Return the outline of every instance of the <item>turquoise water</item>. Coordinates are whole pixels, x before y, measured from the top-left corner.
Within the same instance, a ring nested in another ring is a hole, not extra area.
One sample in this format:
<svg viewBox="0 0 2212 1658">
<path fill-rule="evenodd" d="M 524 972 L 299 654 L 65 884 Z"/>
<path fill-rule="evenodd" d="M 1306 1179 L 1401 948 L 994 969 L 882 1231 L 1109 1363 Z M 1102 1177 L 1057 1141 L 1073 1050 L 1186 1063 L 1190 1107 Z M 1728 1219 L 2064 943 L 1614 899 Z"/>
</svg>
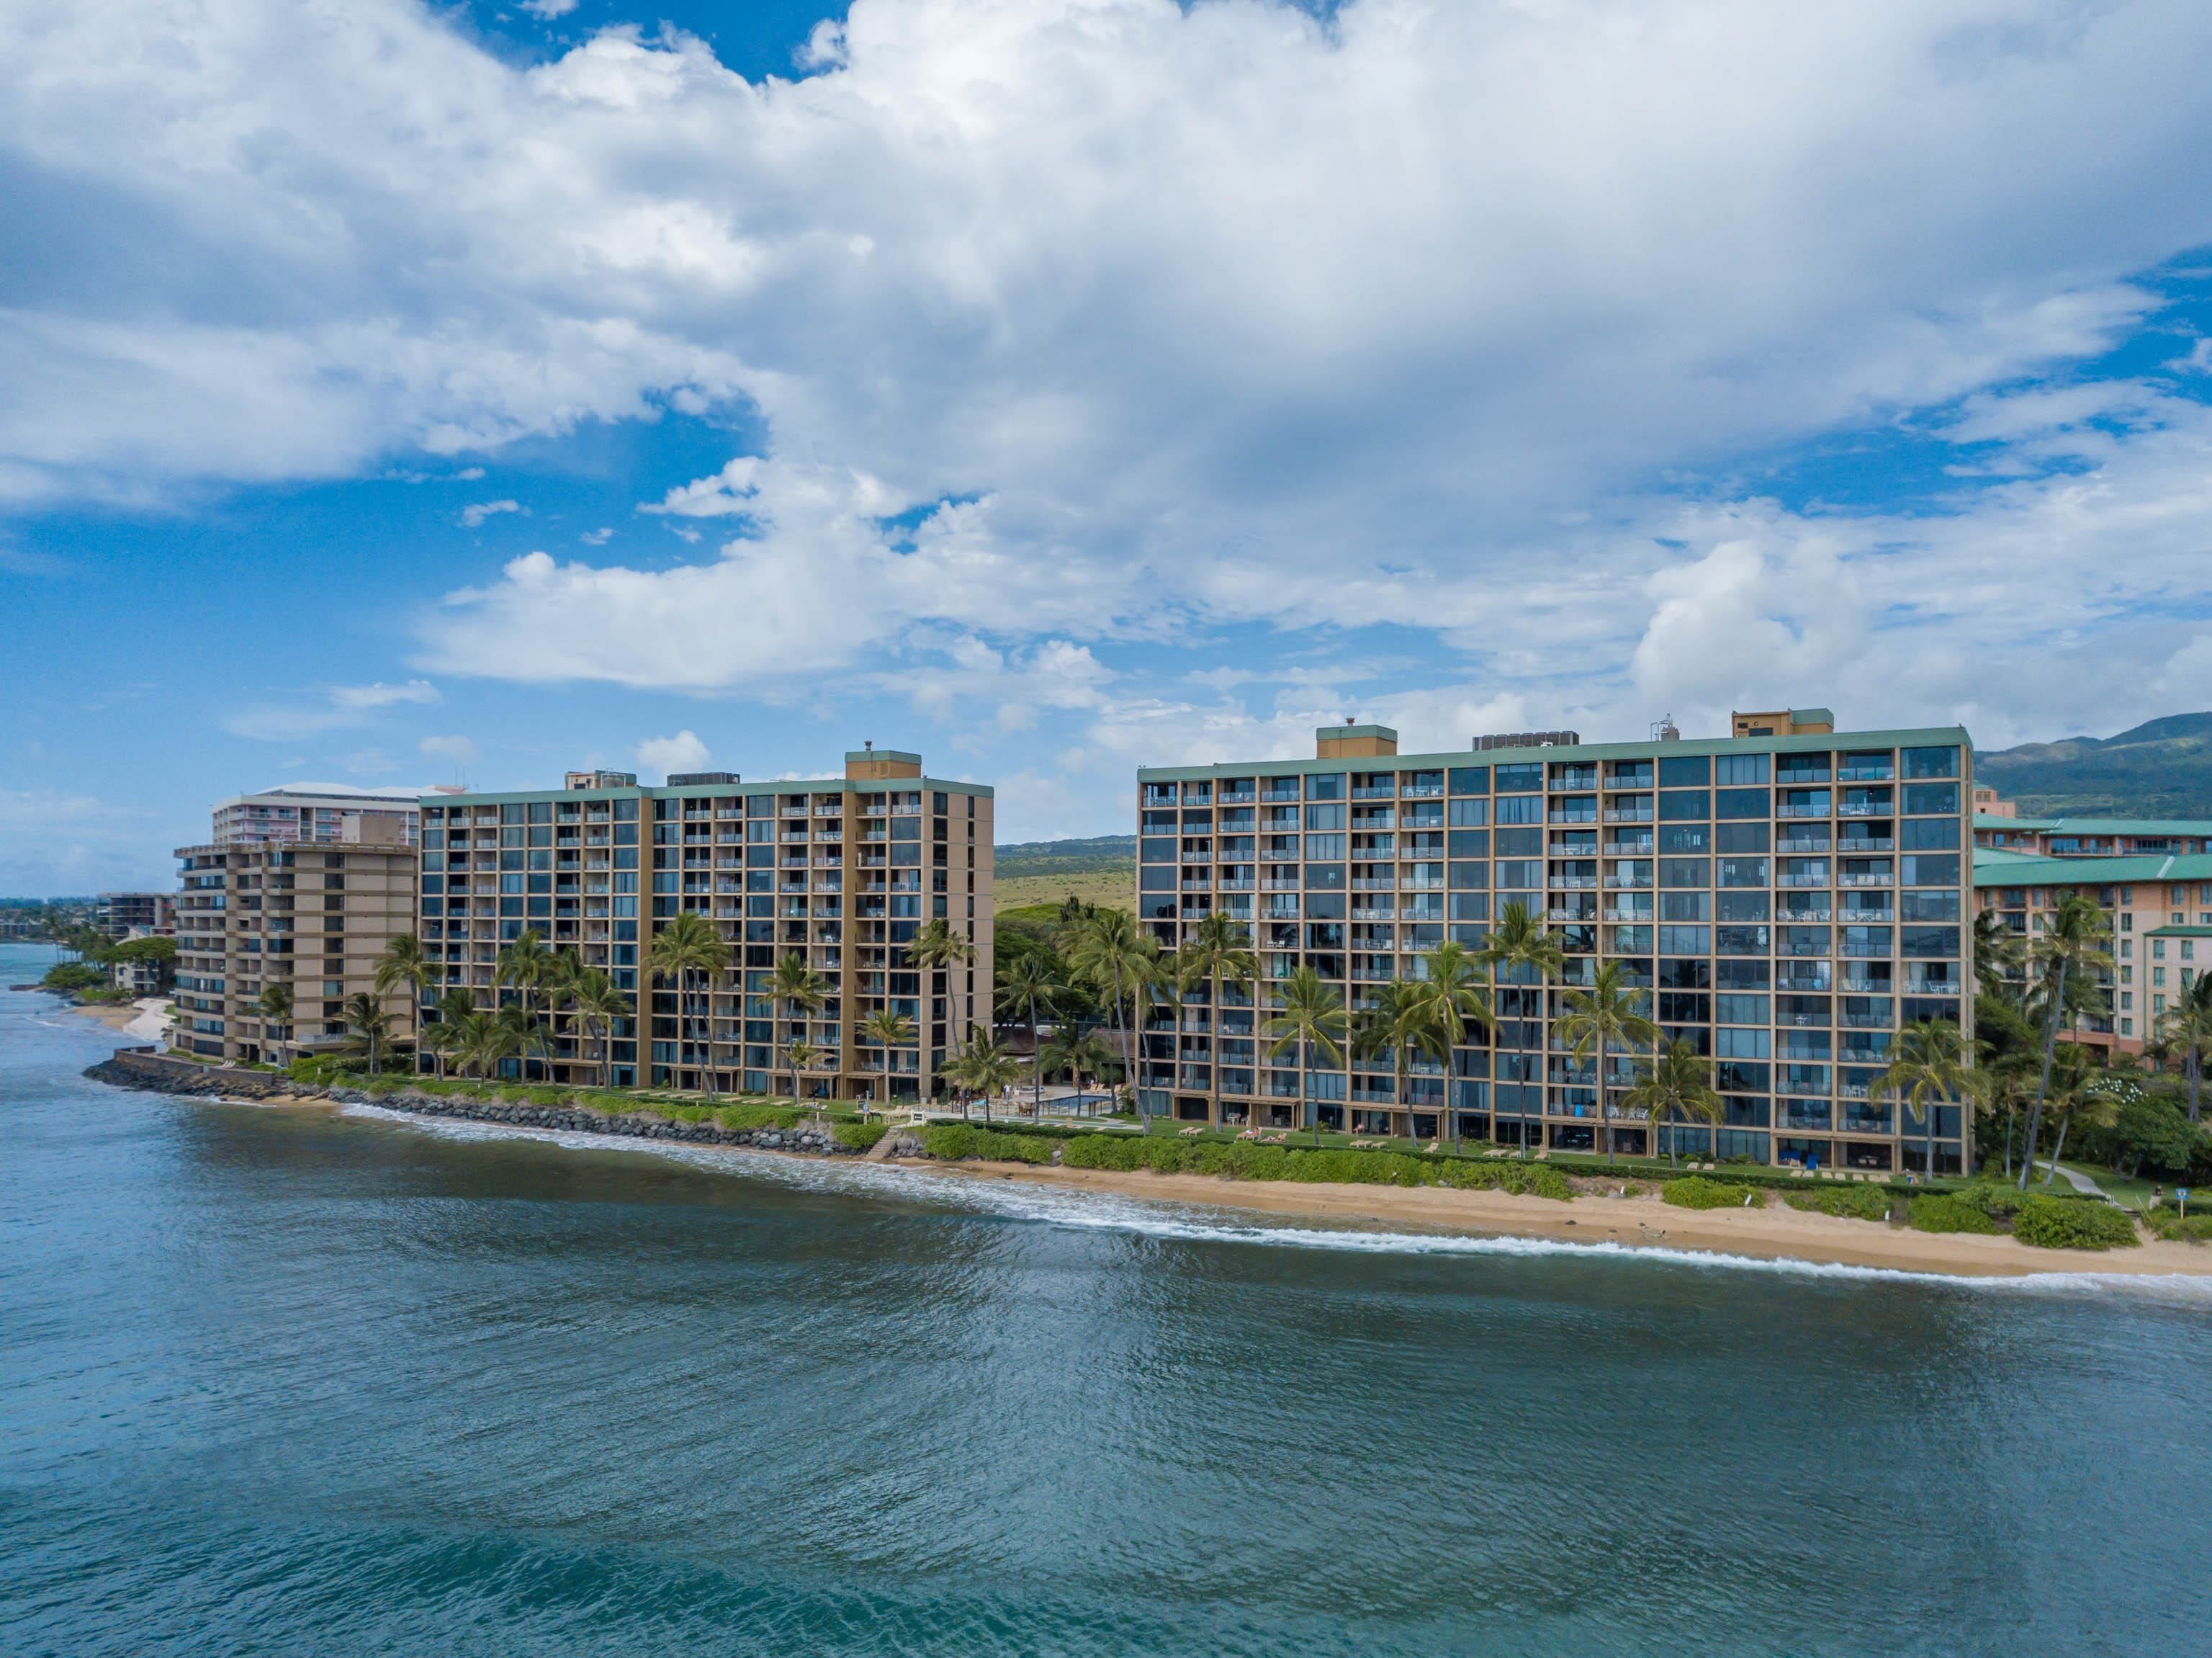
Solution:
<svg viewBox="0 0 2212 1658">
<path fill-rule="evenodd" d="M 701 1152 L 690 1161 L 356 1117 L 202 1104 L 105 1089 L 77 1076 L 114 1039 L 38 997 L 5 995 L 0 1022 L 0 1653 L 42 1654 L 2191 1653 L 2208 1644 L 2212 1298 L 2189 1288 L 1968 1284 L 1375 1237 L 1346 1238 L 915 1175 Z M 0 948 L 0 982 L 33 976 L 29 952 Z"/>
</svg>

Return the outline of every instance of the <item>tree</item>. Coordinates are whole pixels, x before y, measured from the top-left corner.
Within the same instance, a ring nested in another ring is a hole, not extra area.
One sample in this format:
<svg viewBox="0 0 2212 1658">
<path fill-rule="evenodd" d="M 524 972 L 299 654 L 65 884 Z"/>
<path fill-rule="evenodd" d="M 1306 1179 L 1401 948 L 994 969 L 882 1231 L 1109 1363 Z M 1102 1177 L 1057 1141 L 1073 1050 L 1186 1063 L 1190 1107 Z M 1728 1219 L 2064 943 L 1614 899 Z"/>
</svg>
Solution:
<svg viewBox="0 0 2212 1658">
<path fill-rule="evenodd" d="M 1690 1042 L 1678 1039 L 1638 1065 L 1636 1083 L 1623 1095 L 1625 1106 L 1645 1111 L 1655 1154 L 1669 1115 L 1679 1111 L 1685 1118 L 1702 1119 L 1716 1128 L 1723 1119 L 1725 1106 L 1711 1085 L 1711 1063 Z M 1678 1162 L 1679 1144 L 1671 1137 L 1668 1148 L 1671 1165 Z"/>
<path fill-rule="evenodd" d="M 1050 1078 L 1066 1070 L 1079 1094 L 1082 1076 L 1085 1072 L 1103 1078 L 1113 1058 L 1094 1031 L 1080 1031 L 1073 1027 L 1057 1027 L 1038 1053 L 1037 1068 L 1040 1077 Z"/>
<path fill-rule="evenodd" d="M 1042 958 L 1034 953 L 1026 953 L 1003 966 L 998 976 L 997 999 L 1009 1012 L 1025 1016 L 1032 1055 L 1038 1053 L 1038 1017 L 1041 1008 L 1051 1000 L 1058 987 Z M 1036 1071 L 1033 1114 L 1041 1115 L 1042 1075 L 1041 1065 Z"/>
<path fill-rule="evenodd" d="M 1445 1033 L 1448 1050 L 1462 1045 L 1471 1027 L 1488 1027 L 1493 1023 L 1488 970 L 1479 955 L 1455 942 L 1447 942 L 1423 957 L 1425 976 L 1418 981 L 1421 994 L 1430 1003 L 1438 1027 Z M 1455 1149 L 1459 1143 L 1457 1112 L 1449 1112 Z"/>
<path fill-rule="evenodd" d="M 606 972 L 592 966 L 578 971 L 563 986 L 563 997 L 571 1016 L 582 1028 L 586 1040 L 600 1045 L 601 1088 L 611 1087 L 611 1035 L 617 1021 L 634 1015 L 635 1006 L 630 993 L 620 988 Z"/>
<path fill-rule="evenodd" d="M 2021 1003 L 2025 990 L 2023 974 L 2027 960 L 2026 942 L 2008 925 L 1996 910 L 1985 910 L 1976 916 L 1972 930 L 1973 965 L 1977 980 L 1984 990 L 2017 1005 Z"/>
<path fill-rule="evenodd" d="M 1534 980 L 1542 996 L 1541 986 L 1558 978 L 1563 969 L 1564 952 L 1558 939 L 1547 932 L 1525 905 L 1516 901 L 1506 905 L 1478 954 L 1480 960 L 1492 971 L 1493 977 L 1505 976 L 1524 984 Z M 1522 1120 L 1521 1146 L 1524 1161 L 1528 1155 L 1528 1124 Z"/>
<path fill-rule="evenodd" d="M 1243 923 L 1219 911 L 1208 912 L 1185 936 L 1177 959 L 1177 975 L 1182 985 L 1203 984 L 1206 987 L 1213 1039 L 1219 1041 L 1223 1020 L 1222 991 L 1225 983 L 1249 987 L 1258 977 L 1258 962 L 1250 948 L 1250 934 Z"/>
<path fill-rule="evenodd" d="M 517 989 L 526 1009 L 534 1011 L 534 995 L 543 982 L 554 957 L 545 946 L 544 935 L 535 928 L 526 928 L 500 952 L 495 968 L 496 982 Z"/>
<path fill-rule="evenodd" d="M 1975 1070 L 1977 1098 L 1990 1103 L 1992 1112 L 2000 1100 L 2005 1110 L 2002 1150 L 2003 1169 L 2007 1179 L 2011 1178 L 2020 1107 L 2030 1089 L 2029 1079 L 2037 1070 L 2039 1038 L 2022 1005 L 2016 1000 L 1999 997 L 1985 988 L 1975 997 L 1975 1023 L 1978 1063 Z"/>
<path fill-rule="evenodd" d="M 2019 1188 L 2024 1191 L 2033 1163 L 2056 1051 L 2057 1028 L 2069 1009 L 2068 989 L 2069 978 L 2078 984 L 2099 969 L 2110 970 L 2112 960 L 2101 946 L 2111 936 L 2111 921 L 2105 912 L 2081 893 L 2069 893 L 2051 912 L 2044 936 L 2036 941 L 2030 954 L 2045 995 L 2046 1015 L 2041 1072 L 2035 1100 L 2030 1110 Z"/>
<path fill-rule="evenodd" d="M 403 983 L 410 989 L 410 1024 L 418 1031 L 418 1048 L 421 1027 L 420 1002 L 425 991 L 442 978 L 442 964 L 433 960 L 419 939 L 413 934 L 395 935 L 375 961 L 372 983 L 380 999 L 389 997 Z"/>
<path fill-rule="evenodd" d="M 462 1045 L 459 1022 L 477 1011 L 472 992 L 465 986 L 456 986 L 444 992 L 437 1004 L 437 1021 L 424 1025 L 419 1045 L 432 1054 L 440 1076 L 443 1077 L 446 1061 L 450 1058 L 458 1060 Z"/>
<path fill-rule="evenodd" d="M 945 1069 L 948 1078 L 980 1096 L 983 1100 L 986 1122 L 990 1122 L 992 1097 L 1018 1080 L 1022 1068 L 1020 1060 L 1005 1045 L 972 1025 L 966 1042 Z"/>
<path fill-rule="evenodd" d="M 1129 998 L 1139 985 L 1149 985 L 1157 975 L 1159 951 L 1157 941 L 1139 928 L 1134 917 L 1123 911 L 1092 907 L 1076 926 L 1069 952 L 1070 966 L 1077 976 L 1110 993 L 1121 1061 L 1128 1073 L 1132 1046 L 1125 1013 Z"/>
<path fill-rule="evenodd" d="M 1896 1034 L 1888 1066 L 1875 1080 L 1871 1091 L 1875 1096 L 1893 1095 L 1925 1131 L 1925 1171 L 1931 1181 L 1935 1177 L 1936 1106 L 1945 1100 L 1963 1102 L 1973 1084 L 1957 1023 L 1948 1019 L 1908 1024 Z"/>
<path fill-rule="evenodd" d="M 453 1045 L 456 1059 L 465 1070 L 472 1068 L 480 1078 L 489 1078 L 500 1063 L 514 1051 L 516 1035 L 512 1025 L 485 1011 L 471 1008 L 454 1022 Z"/>
<path fill-rule="evenodd" d="M 803 1036 L 787 1037 L 784 1045 L 786 1058 L 793 1079 L 793 1096 L 795 1102 L 803 1100 L 800 1072 L 817 1069 L 825 1051 Z"/>
<path fill-rule="evenodd" d="M 369 1074 L 374 1076 L 379 1070 L 378 1058 L 380 1047 L 390 1039 L 390 1020 L 380 999 L 371 992 L 357 992 L 345 1001 L 343 1016 L 349 1033 L 366 1049 Z"/>
<path fill-rule="evenodd" d="M 546 1027 L 532 1009 L 520 1002 L 503 1003 L 491 1015 L 497 1026 L 508 1034 L 508 1045 L 502 1058 L 511 1055 L 526 1058 L 533 1044 L 539 1045 L 542 1052 Z"/>
<path fill-rule="evenodd" d="M 2058 1133 L 2043 1186 L 2049 1187 L 2055 1179 L 2069 1131 L 2077 1120 L 2086 1125 L 2109 1125 L 2117 1116 L 2120 1102 L 2112 1087 L 2117 1079 L 2106 1055 L 2080 1044 L 2068 1044 L 2057 1064 L 2051 1103 Z"/>
<path fill-rule="evenodd" d="M 1413 1132 L 1408 1082 L 1410 1063 L 1415 1053 L 1426 1054 L 1449 1067 L 1451 1039 L 1433 999 L 1417 980 L 1395 979 L 1380 986 L 1372 1006 L 1361 1014 L 1352 1032 L 1352 1051 L 1355 1058 L 1374 1058 L 1388 1054 L 1393 1061 L 1395 1099 L 1407 1112 L 1407 1135 Z"/>
<path fill-rule="evenodd" d="M 1607 1051 L 1612 1045 L 1650 1051 L 1659 1039 L 1658 1027 L 1642 1011 L 1649 1003 L 1649 992 L 1626 984 L 1623 965 L 1610 960 L 1598 968 L 1589 987 L 1567 991 L 1553 1033 L 1570 1045 L 1577 1064 L 1585 1063 L 1595 1051 L 1600 1131 L 1605 1135 L 1608 1163 L 1614 1161 L 1615 1134 L 1607 1118 Z"/>
<path fill-rule="evenodd" d="M 680 1009 L 690 974 L 701 974 L 710 979 L 727 969 L 731 958 L 729 946 L 714 923 L 696 911 L 685 910 L 657 925 L 647 954 L 648 972 L 656 978 L 672 984 L 677 990 Z M 713 1093 L 714 1077 L 710 1062 L 707 1072 L 708 1094 Z"/>
<path fill-rule="evenodd" d="M 787 1019 L 796 1023 L 810 1014 L 820 1010 L 827 1003 L 830 985 L 825 977 L 810 966 L 804 954 L 795 951 L 787 953 L 778 960 L 769 986 L 772 998 L 785 1003 Z M 798 1097 L 799 1085 L 796 1069 L 793 1072 L 793 1096 Z"/>
<path fill-rule="evenodd" d="M 949 968 L 954 965 L 972 960 L 975 953 L 972 942 L 942 917 L 936 917 L 924 923 L 905 947 L 908 960 L 926 972 L 945 972 L 948 1003 L 952 993 Z M 972 1021 L 972 996 L 963 1003 L 960 1021 L 963 1025 Z"/>
<path fill-rule="evenodd" d="M 1349 1017 L 1338 991 L 1310 967 L 1299 966 L 1279 991 L 1279 1011 L 1262 1024 L 1261 1036 L 1269 1043 L 1269 1058 L 1279 1058 L 1288 1051 L 1299 1056 L 1301 1065 L 1316 1053 L 1327 1059 L 1334 1069 L 1344 1066 Z M 1318 1105 L 1311 1104 L 1309 1110 L 1316 1147 L 1320 1143 Z"/>
<path fill-rule="evenodd" d="M 2200 1098 L 2204 1056 L 2212 1050 L 2212 971 L 2199 972 L 2183 990 L 2175 1004 L 2159 1020 L 2159 1034 L 2181 1058 L 2188 1089 L 2188 1120 L 2193 1125 L 2200 1120 Z"/>
<path fill-rule="evenodd" d="M 860 1024 L 859 1033 L 863 1040 L 879 1044 L 885 1049 L 884 1084 L 886 1105 L 890 1099 L 890 1078 L 892 1074 L 889 1049 L 914 1044 L 918 1039 L 918 1031 L 914 1021 L 905 1015 L 886 1008 L 870 1014 Z"/>
<path fill-rule="evenodd" d="M 264 1045 L 271 1043 L 280 1045 L 289 1039 L 283 1033 L 293 1016 L 295 1005 L 293 993 L 289 985 L 283 983 L 272 983 L 264 987 L 255 1004 L 255 1010 L 264 1022 L 263 1033 Z"/>
</svg>

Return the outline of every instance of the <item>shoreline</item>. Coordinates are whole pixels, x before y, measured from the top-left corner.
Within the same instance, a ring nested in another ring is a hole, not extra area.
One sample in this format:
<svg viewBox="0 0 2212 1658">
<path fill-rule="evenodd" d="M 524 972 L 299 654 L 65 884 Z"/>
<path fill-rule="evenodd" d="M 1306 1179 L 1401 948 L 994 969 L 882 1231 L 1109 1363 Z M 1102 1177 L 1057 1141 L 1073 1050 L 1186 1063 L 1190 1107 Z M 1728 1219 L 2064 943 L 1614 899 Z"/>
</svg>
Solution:
<svg viewBox="0 0 2212 1658">
<path fill-rule="evenodd" d="M 1885 1223 L 1802 1211 L 1778 1204 L 1756 1210 L 1688 1210 L 1664 1204 L 1655 1192 L 1632 1198 L 1581 1195 L 1571 1203 L 1494 1191 L 1227 1179 L 1217 1176 L 1079 1169 L 1023 1164 L 899 1159 L 896 1165 L 994 1180 L 1007 1179 L 1158 1203 L 1239 1209 L 1343 1226 L 1378 1224 L 1429 1234 L 1525 1238 L 1583 1245 L 1601 1244 L 1950 1277 L 2018 1277 L 2051 1275 L 2212 1277 L 2212 1247 L 2152 1240 L 2135 1248 L 2100 1251 L 2035 1249 L 2008 1235 L 1924 1233 Z"/>
<path fill-rule="evenodd" d="M 1203 1174 L 1115 1171 L 974 1160 L 951 1161 L 909 1155 L 920 1146 L 910 1139 L 892 1155 L 870 1155 L 879 1166 L 991 1182 L 1018 1182 L 1173 1206 L 1249 1210 L 1340 1230 L 1392 1229 L 1427 1235 L 1512 1238 L 1955 1277 L 2017 1278 L 2078 1276 L 2212 1278 L 2212 1247 L 2157 1240 L 2106 1252 L 2035 1249 L 2008 1235 L 1923 1233 L 1897 1225 L 1795 1210 L 1778 1202 L 1756 1209 L 1688 1210 L 1664 1204 L 1655 1187 L 1633 1198 L 1581 1193 L 1571 1202 L 1487 1189 L 1237 1179 Z M 813 1128 L 731 1130 L 642 1115 L 610 1119 L 576 1111 L 520 1104 L 294 1088 L 273 1077 L 241 1100 L 220 1079 L 136 1077 L 96 1065 L 89 1074 L 104 1082 L 175 1095 L 296 1108 L 366 1105 L 426 1126 L 441 1120 L 472 1120 L 508 1128 L 580 1134 L 614 1149 L 678 1144 L 742 1146 L 811 1161 L 857 1161 L 860 1155 Z"/>
</svg>

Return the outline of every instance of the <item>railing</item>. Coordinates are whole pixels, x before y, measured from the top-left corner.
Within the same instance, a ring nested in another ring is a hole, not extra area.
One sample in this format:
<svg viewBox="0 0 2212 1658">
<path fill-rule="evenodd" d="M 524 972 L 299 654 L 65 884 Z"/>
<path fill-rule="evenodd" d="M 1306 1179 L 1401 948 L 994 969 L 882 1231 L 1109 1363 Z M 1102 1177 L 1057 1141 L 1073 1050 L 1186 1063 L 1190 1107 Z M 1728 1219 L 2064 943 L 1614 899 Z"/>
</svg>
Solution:
<svg viewBox="0 0 2212 1658">
<path fill-rule="evenodd" d="M 1826 853 L 1832 850 L 1831 838 L 1825 832 L 1816 836 L 1809 835 L 1786 836 L 1777 838 L 1777 852 L 1784 854 Z"/>
<path fill-rule="evenodd" d="M 1842 783 L 1894 781 L 1895 773 L 1893 765 L 1862 766 L 1838 766 L 1835 772 L 1836 780 Z"/>
<path fill-rule="evenodd" d="M 1400 881 L 1400 891 L 1443 891 L 1444 885 L 1443 879 L 1431 876 L 1405 876 Z"/>
<path fill-rule="evenodd" d="M 1776 877 L 1775 887 L 1782 889 L 1826 887 L 1832 884 L 1826 873 L 1803 873 L 1796 874 L 1784 873 Z"/>
<path fill-rule="evenodd" d="M 1650 875 L 1612 875 L 1604 877 L 1604 886 L 1609 889 L 1631 890 L 1648 889 L 1653 885 Z"/>
<path fill-rule="evenodd" d="M 1828 807 L 1804 804 L 1780 803 L 1776 807 L 1775 816 L 1781 820 L 1825 819 L 1831 814 Z"/>
<path fill-rule="evenodd" d="M 1894 807 L 1889 802 L 1845 802 L 1838 807 L 1837 816 L 1845 818 L 1872 818 L 1894 816 Z"/>
<path fill-rule="evenodd" d="M 1602 813 L 1602 821 L 1608 823 L 1631 823 L 1650 822 L 1654 820 L 1654 812 L 1649 806 L 1641 808 L 1608 808 Z"/>
<path fill-rule="evenodd" d="M 1548 888 L 1558 890 L 1594 890 L 1599 886 L 1599 877 L 1593 875 L 1552 875 L 1547 882 Z M 1608 884 L 1619 878 L 1607 878 Z"/>
<path fill-rule="evenodd" d="M 1445 793 L 1442 784 L 1419 784 L 1409 783 L 1402 786 L 1401 795 L 1402 798 L 1432 798 L 1440 797 Z"/>
<path fill-rule="evenodd" d="M 1298 881 L 1270 878 L 1260 881 L 1260 889 L 1264 892 L 1294 892 L 1300 888 L 1301 884 Z"/>
<path fill-rule="evenodd" d="M 1814 908 L 1778 911 L 1777 922 L 1780 924 L 1802 924 L 1826 923 L 1832 921 L 1832 911 L 1826 905 Z"/>
<path fill-rule="evenodd" d="M 1652 911 L 1608 908 L 1602 911 L 1602 919 L 1609 923 L 1633 924 L 1648 924 L 1653 921 Z"/>
</svg>

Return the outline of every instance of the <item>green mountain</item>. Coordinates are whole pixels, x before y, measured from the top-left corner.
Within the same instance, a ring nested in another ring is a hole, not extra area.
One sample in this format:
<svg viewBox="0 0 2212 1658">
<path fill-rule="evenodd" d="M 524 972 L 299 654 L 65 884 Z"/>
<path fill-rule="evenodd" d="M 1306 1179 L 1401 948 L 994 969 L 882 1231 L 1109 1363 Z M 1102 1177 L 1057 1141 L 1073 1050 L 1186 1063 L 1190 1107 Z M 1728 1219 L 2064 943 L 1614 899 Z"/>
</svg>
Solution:
<svg viewBox="0 0 2212 1658">
<path fill-rule="evenodd" d="M 2081 737 L 1976 754 L 1976 778 L 2015 802 L 2022 816 L 2100 816 L 2212 819 L 2212 712 L 2197 712 L 2156 719 L 2107 739 Z"/>
<path fill-rule="evenodd" d="M 995 847 L 995 871 L 1000 879 L 1121 870 L 1133 868 L 1136 853 L 1136 837 L 1126 835 L 1005 844 Z"/>
</svg>

